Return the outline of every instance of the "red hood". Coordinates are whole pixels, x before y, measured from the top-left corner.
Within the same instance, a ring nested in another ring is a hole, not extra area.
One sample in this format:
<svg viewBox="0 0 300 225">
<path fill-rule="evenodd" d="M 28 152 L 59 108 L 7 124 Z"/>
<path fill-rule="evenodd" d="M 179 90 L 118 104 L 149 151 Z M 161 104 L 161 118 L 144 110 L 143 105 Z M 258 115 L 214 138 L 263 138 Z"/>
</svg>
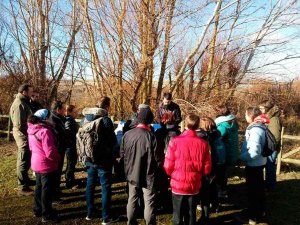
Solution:
<svg viewBox="0 0 300 225">
<path fill-rule="evenodd" d="M 265 115 L 263 114 L 258 116 L 255 118 L 254 117 L 254 122 L 257 123 L 269 124 L 270 122 L 269 118 Z"/>
</svg>

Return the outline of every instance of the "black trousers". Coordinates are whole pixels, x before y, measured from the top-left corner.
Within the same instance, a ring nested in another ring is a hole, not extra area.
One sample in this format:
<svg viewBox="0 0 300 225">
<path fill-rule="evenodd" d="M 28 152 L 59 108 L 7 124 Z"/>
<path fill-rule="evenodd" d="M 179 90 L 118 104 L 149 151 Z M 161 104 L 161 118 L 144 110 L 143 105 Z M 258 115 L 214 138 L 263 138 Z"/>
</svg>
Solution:
<svg viewBox="0 0 300 225">
<path fill-rule="evenodd" d="M 61 158 L 59 162 L 58 171 L 57 169 L 54 182 L 55 184 L 55 188 L 54 199 L 58 199 L 60 196 L 60 194 L 61 190 L 60 192 L 61 177 L 63 170 L 64 161 L 65 153 L 65 149 L 61 148 L 60 150 L 59 148 L 59 153 Z"/>
<path fill-rule="evenodd" d="M 66 182 L 74 182 L 75 180 L 75 175 L 74 177 L 76 162 L 77 164 L 77 155 L 76 148 L 67 148 L 66 151 L 67 164 L 65 178 L 66 176 Z"/>
<path fill-rule="evenodd" d="M 196 223 L 196 211 L 197 199 L 197 195 L 180 195 L 172 193 L 173 210 L 173 214 L 172 221 L 174 225 L 195 225 Z"/>
<path fill-rule="evenodd" d="M 259 219 L 262 215 L 265 210 L 265 194 L 264 185 L 263 170 L 264 166 L 253 167 L 247 166 L 246 167 L 245 171 L 246 173 L 246 181 L 248 197 L 248 201 L 249 219 Z"/>
<path fill-rule="evenodd" d="M 34 197 L 34 211 L 36 214 L 40 214 L 44 217 L 50 217 L 52 213 L 52 198 L 55 188 L 54 183 L 56 174 L 54 172 L 50 173 L 47 173 L 43 174 L 39 173 L 35 173 L 36 179 L 36 183 Z"/>
</svg>

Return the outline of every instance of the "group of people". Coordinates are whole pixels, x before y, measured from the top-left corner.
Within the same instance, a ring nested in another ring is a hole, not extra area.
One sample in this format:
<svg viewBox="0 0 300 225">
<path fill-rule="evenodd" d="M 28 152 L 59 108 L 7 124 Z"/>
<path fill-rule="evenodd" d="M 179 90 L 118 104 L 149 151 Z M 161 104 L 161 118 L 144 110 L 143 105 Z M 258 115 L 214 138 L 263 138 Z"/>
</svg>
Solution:
<svg viewBox="0 0 300 225">
<path fill-rule="evenodd" d="M 117 220 L 111 214 L 111 196 L 112 172 L 114 161 L 122 165 L 123 171 L 128 185 L 127 224 L 134 225 L 138 224 L 137 220 L 139 207 L 143 207 L 146 224 L 156 224 L 157 209 L 171 207 L 173 213 L 172 220 L 173 224 L 196 224 L 196 206 L 201 203 L 202 213 L 199 223 L 206 225 L 209 221 L 209 212 L 218 211 L 220 198 L 228 198 L 227 180 L 230 173 L 240 159 L 246 163 L 246 177 L 247 193 L 249 201 L 249 224 L 256 224 L 258 220 L 265 216 L 265 188 L 273 190 L 276 180 L 275 166 L 276 158 L 276 152 L 268 158 L 261 155 L 266 142 L 265 129 L 269 127 L 279 144 L 281 127 L 275 104 L 269 101 L 264 101 L 257 107 L 249 107 L 245 113 L 246 120 L 249 124 L 245 134 L 245 139 L 240 153 L 239 149 L 238 132 L 239 127 L 235 116 L 223 105 L 216 107 L 216 116 L 215 120 L 207 116 L 199 116 L 193 113 L 186 114 L 183 132 L 180 132 L 181 112 L 179 106 L 172 101 L 171 93 L 165 93 L 155 115 L 147 104 L 140 104 L 136 113 L 125 123 L 115 131 L 113 122 L 108 116 L 110 105 L 110 98 L 106 96 L 100 98 L 94 108 L 84 108 L 80 128 L 93 123 L 92 156 L 88 157 L 84 156 L 84 163 L 87 170 L 86 198 L 87 210 L 86 221 L 97 217 L 94 203 L 95 199 L 94 195 L 96 182 L 101 182 L 102 224 L 109 224 Z M 17 169 L 20 195 L 32 194 L 31 186 L 28 172 L 30 165 L 36 176 L 36 185 L 34 195 L 34 215 L 42 218 L 42 222 L 57 221 L 57 216 L 51 205 L 60 201 L 60 185 L 64 156 L 67 155 L 66 186 L 71 188 L 75 183 L 74 171 L 77 161 L 76 146 L 77 132 L 79 128 L 75 120 L 77 114 L 75 106 L 71 105 L 66 107 L 61 101 L 56 101 L 51 105 L 51 109 L 39 109 L 34 113 L 30 106 L 30 97 L 32 93 L 32 86 L 26 84 L 21 86 L 11 109 L 11 116 L 14 127 L 13 132 L 18 148 Z M 158 129 L 151 125 L 154 121 L 160 124 Z M 263 171 L 266 167 L 266 181 L 264 181 Z"/>
</svg>

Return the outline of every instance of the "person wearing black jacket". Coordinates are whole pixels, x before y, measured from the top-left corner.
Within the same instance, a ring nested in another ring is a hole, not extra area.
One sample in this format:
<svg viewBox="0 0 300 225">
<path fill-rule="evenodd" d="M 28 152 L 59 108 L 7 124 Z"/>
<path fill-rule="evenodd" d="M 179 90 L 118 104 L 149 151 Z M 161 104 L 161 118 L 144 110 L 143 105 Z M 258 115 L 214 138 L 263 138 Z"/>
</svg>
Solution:
<svg viewBox="0 0 300 225">
<path fill-rule="evenodd" d="M 66 150 L 67 164 L 65 176 L 66 180 L 66 186 L 67 188 L 71 188 L 75 183 L 75 175 L 74 177 L 76 163 L 77 163 L 76 139 L 76 134 L 78 130 L 79 127 L 75 119 L 77 115 L 76 107 L 73 105 L 67 105 L 66 108 L 66 115 L 65 119 L 66 119 L 65 125 L 66 135 Z"/>
<path fill-rule="evenodd" d="M 121 145 L 120 156 L 124 161 L 124 167 L 126 180 L 128 181 L 129 190 L 129 194 L 127 206 L 127 216 L 129 225 L 137 225 L 137 213 L 139 193 L 143 193 L 144 202 L 145 202 L 144 216 L 147 225 L 156 224 L 155 200 L 157 185 L 157 174 L 162 165 L 163 162 L 161 158 L 161 154 L 158 153 L 156 137 L 150 128 L 150 125 L 153 120 L 153 114 L 150 109 L 141 109 L 138 114 L 137 119 L 139 123 L 134 129 L 127 131 L 124 135 Z"/>
<path fill-rule="evenodd" d="M 66 148 L 66 137 L 65 122 L 64 111 L 65 113 L 64 103 L 61 101 L 57 100 L 52 103 L 51 108 L 51 113 L 49 119 L 49 123 L 52 124 L 57 134 L 58 148 L 61 160 L 60 161 L 55 181 L 55 191 L 53 199 L 53 203 L 55 204 L 59 204 L 62 200 L 60 198 L 60 188 L 61 178 L 63 167 Z"/>
<path fill-rule="evenodd" d="M 100 121 L 99 128 L 96 132 L 98 137 L 97 141 L 94 146 L 93 151 L 93 162 L 86 161 L 87 171 L 88 175 L 87 179 L 86 194 L 87 209 L 88 211 L 87 215 L 86 220 L 92 220 L 95 215 L 94 196 L 95 187 L 97 180 L 98 182 L 97 175 L 98 174 L 100 180 L 102 197 L 102 225 L 108 224 L 115 221 L 111 216 L 110 210 L 111 206 L 111 191 L 112 175 L 112 171 L 114 148 L 117 143 L 116 136 L 114 132 L 114 126 L 111 120 L 108 116 L 108 112 L 110 107 L 110 98 L 106 96 L 102 97 L 97 105 L 100 108 L 87 108 L 82 111 L 85 116 L 81 122 L 81 126 L 90 121 L 93 121 L 99 118 L 103 118 Z"/>
<path fill-rule="evenodd" d="M 161 123 L 162 117 L 166 112 L 172 112 L 175 122 L 176 125 L 179 125 L 182 120 L 180 106 L 175 103 L 172 101 L 172 97 L 171 93 L 164 93 L 163 97 L 163 101 L 159 106 L 159 107 L 156 113 L 156 118 L 155 118 L 157 123 Z"/>
</svg>

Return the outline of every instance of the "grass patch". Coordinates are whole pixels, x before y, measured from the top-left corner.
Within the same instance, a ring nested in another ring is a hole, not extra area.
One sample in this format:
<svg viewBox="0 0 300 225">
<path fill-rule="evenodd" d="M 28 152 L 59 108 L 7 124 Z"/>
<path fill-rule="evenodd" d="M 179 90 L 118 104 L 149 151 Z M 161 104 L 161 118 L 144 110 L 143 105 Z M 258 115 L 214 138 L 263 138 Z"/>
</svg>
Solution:
<svg viewBox="0 0 300 225">
<path fill-rule="evenodd" d="M 6 154 L 0 156 L 2 158 L 0 166 L 0 224 L 7 225 L 26 224 L 30 225 L 37 224 L 41 224 L 40 218 L 34 218 L 32 213 L 33 201 L 33 197 L 18 197 L 16 191 L 14 190 L 17 186 L 15 171 L 16 163 L 14 144 L 10 143 L 1 142 L 0 152 L 6 152 Z M 275 191 L 267 196 L 267 223 L 263 224 L 278 225 L 284 224 L 291 225 L 298 225 L 300 216 L 300 173 L 299 168 L 283 167 L 283 172 L 278 178 L 278 183 Z M 75 190 L 63 189 L 63 195 L 64 203 L 55 207 L 58 211 L 60 218 L 60 224 L 68 224 L 73 225 L 84 224 L 101 224 L 101 216 L 100 187 L 97 185 L 95 203 L 99 210 L 99 217 L 92 221 L 85 221 L 86 211 L 86 205 L 84 193 L 86 189 L 83 187 Z M 243 168 L 237 172 L 237 176 L 229 179 L 230 199 L 222 203 L 221 213 L 217 213 L 211 215 L 211 224 L 219 225 L 224 224 L 228 225 L 241 224 L 235 220 L 235 216 L 240 215 L 247 205 L 247 200 L 245 196 L 245 181 L 243 178 Z M 125 191 L 125 182 L 121 183 L 114 183 L 112 189 L 113 193 L 112 202 L 112 214 L 116 216 L 126 215 L 126 209 L 127 195 Z M 162 213 L 157 216 L 157 224 L 171 224 L 171 214 L 166 214 Z M 85 180 L 86 173 L 79 170 L 76 174 L 77 179 Z M 115 225 L 126 225 L 125 219 Z M 7 154 L 7 148 L 11 150 L 12 154 Z M 139 220 L 140 224 L 145 224 L 143 220 Z M 197 212 L 199 218 L 201 213 Z"/>
</svg>

